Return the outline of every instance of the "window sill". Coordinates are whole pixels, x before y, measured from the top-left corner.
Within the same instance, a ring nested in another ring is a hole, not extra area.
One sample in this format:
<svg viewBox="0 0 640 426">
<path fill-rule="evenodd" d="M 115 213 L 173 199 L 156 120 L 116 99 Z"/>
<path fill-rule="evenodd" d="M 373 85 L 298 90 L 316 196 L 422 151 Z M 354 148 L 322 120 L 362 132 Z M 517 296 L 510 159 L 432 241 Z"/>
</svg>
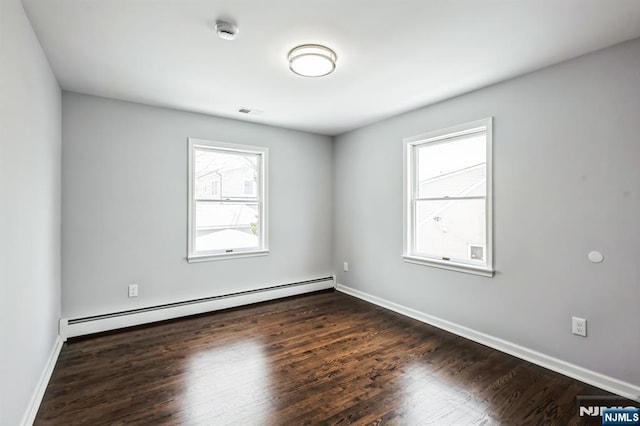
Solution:
<svg viewBox="0 0 640 426">
<path fill-rule="evenodd" d="M 489 277 L 493 277 L 495 271 L 492 269 L 480 267 L 479 266 L 467 265 L 443 261 L 438 261 L 434 259 L 429 259 L 407 255 L 403 255 L 403 259 L 405 262 L 428 266 L 465 273 Z"/>
<path fill-rule="evenodd" d="M 187 257 L 187 261 L 190 263 L 206 262 L 208 261 L 225 260 L 241 258 L 256 257 L 261 256 L 265 256 L 269 254 L 269 250 L 258 250 L 254 251 L 244 251 L 232 253 L 209 254 L 197 255 L 192 255 Z"/>
</svg>

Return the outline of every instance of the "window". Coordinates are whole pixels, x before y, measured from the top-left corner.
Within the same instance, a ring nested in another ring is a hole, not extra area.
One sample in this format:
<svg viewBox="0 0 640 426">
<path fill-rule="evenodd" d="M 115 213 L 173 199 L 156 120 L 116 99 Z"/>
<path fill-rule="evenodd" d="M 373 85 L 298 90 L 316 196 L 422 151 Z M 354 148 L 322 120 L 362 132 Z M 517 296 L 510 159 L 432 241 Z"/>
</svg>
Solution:
<svg viewBox="0 0 640 426">
<path fill-rule="evenodd" d="M 405 139 L 404 144 L 404 260 L 409 262 L 487 276 L 493 276 L 492 220 L 492 118 Z"/>
<path fill-rule="evenodd" d="M 194 139 L 189 139 L 189 171 L 188 254 L 187 258 L 189 262 L 251 256 L 264 255 L 268 254 L 267 241 L 267 149 L 263 148 Z"/>
<path fill-rule="evenodd" d="M 255 179 L 250 179 L 252 180 L 245 180 L 244 183 L 244 195 L 253 196 L 255 193 Z"/>
</svg>

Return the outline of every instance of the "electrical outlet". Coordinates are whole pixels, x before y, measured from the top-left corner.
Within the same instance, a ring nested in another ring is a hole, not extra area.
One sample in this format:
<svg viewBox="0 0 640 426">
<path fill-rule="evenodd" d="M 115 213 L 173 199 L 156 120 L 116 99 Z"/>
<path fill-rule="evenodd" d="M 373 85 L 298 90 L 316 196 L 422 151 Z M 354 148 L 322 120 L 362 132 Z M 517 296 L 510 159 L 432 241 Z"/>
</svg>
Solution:
<svg viewBox="0 0 640 426">
<path fill-rule="evenodd" d="M 572 332 L 573 334 L 585 337 L 587 336 L 587 320 L 582 318 L 574 317 L 572 317 Z"/>
<path fill-rule="evenodd" d="M 343 268 L 344 272 L 348 272 L 349 268 L 348 262 L 344 262 Z"/>
<path fill-rule="evenodd" d="M 128 287 L 128 296 L 129 298 L 138 297 L 138 285 L 136 284 L 130 284 Z"/>
</svg>

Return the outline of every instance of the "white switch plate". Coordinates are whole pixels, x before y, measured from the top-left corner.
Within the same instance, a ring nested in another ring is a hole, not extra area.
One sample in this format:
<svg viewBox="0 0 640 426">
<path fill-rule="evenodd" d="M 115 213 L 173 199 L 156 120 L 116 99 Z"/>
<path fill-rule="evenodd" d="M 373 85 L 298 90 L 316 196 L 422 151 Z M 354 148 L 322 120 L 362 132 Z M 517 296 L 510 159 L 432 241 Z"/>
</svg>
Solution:
<svg viewBox="0 0 640 426">
<path fill-rule="evenodd" d="M 138 297 L 138 285 L 136 284 L 130 284 L 128 287 L 128 296 L 129 298 Z"/>
<path fill-rule="evenodd" d="M 573 334 L 585 337 L 587 336 L 587 320 L 582 318 L 574 317 L 572 317 L 572 332 Z"/>
<path fill-rule="evenodd" d="M 349 268 L 348 262 L 344 262 L 343 268 L 344 272 L 348 272 Z"/>
</svg>

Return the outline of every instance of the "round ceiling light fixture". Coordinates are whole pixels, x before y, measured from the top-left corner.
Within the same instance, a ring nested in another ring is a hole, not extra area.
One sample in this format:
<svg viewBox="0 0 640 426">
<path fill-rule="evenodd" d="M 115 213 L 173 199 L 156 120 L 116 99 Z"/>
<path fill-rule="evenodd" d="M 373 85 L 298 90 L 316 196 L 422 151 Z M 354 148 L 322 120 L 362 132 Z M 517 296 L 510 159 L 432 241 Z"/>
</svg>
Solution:
<svg viewBox="0 0 640 426">
<path fill-rule="evenodd" d="M 313 44 L 305 44 L 293 48 L 288 54 L 289 67 L 291 71 L 299 75 L 307 77 L 319 77 L 327 75 L 333 72 L 336 67 L 337 56 L 335 52 L 329 48 L 321 45 Z"/>
</svg>

